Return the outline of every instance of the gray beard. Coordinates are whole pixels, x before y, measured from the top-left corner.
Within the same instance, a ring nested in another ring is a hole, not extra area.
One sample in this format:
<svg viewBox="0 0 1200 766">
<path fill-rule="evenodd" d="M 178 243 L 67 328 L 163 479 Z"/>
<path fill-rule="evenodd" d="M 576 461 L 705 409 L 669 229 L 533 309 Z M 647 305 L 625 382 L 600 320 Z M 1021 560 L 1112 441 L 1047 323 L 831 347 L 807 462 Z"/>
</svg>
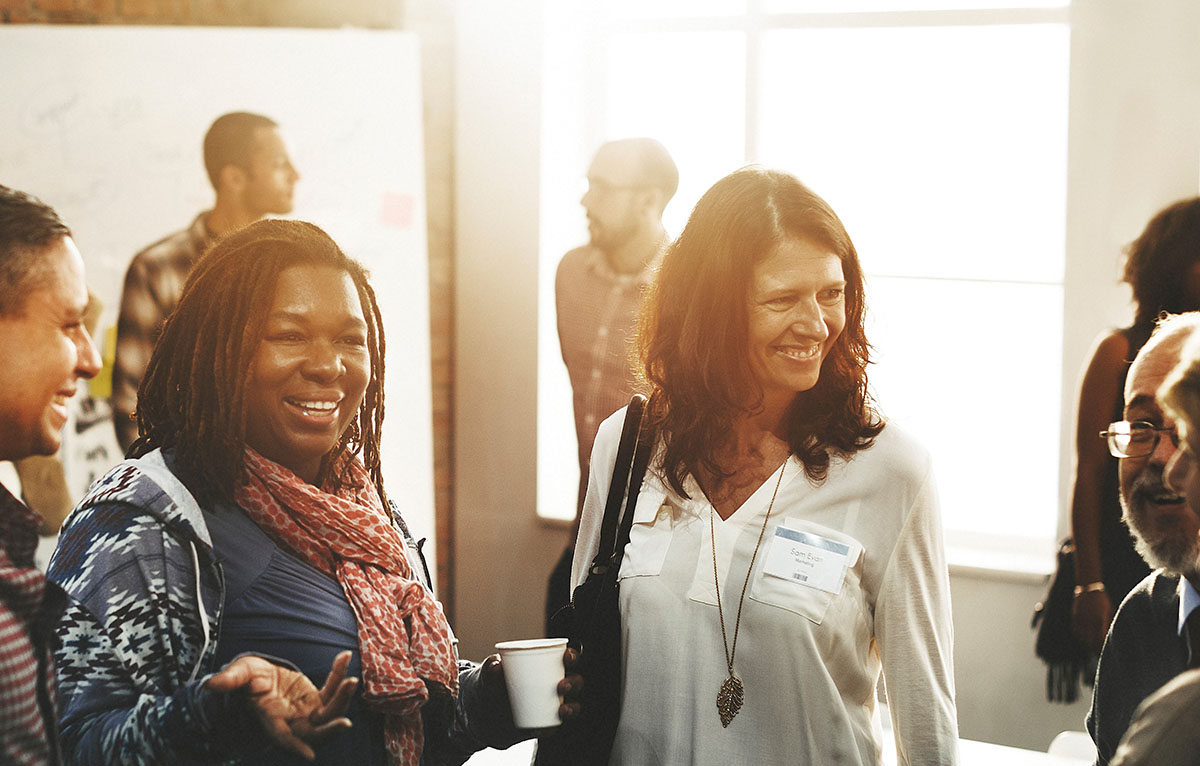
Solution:
<svg viewBox="0 0 1200 766">
<path fill-rule="evenodd" d="M 1173 574 L 1182 575 L 1189 578 L 1200 572 L 1200 541 L 1195 537 L 1188 538 L 1169 533 L 1165 534 L 1153 532 L 1148 518 L 1153 512 L 1146 508 L 1149 501 L 1145 498 L 1163 491 L 1162 470 L 1147 468 L 1133 483 L 1129 490 L 1129 497 L 1122 491 L 1120 498 L 1124 520 L 1133 535 L 1137 552 L 1153 568 L 1162 568 Z"/>
<path fill-rule="evenodd" d="M 601 228 L 597 235 L 589 235 L 589 244 L 611 258 L 611 254 L 633 239 L 636 231 L 631 227 L 617 228 Z"/>
<path fill-rule="evenodd" d="M 1135 529 L 1134 534 L 1135 548 L 1139 554 L 1153 569 L 1162 568 L 1171 573 L 1191 578 L 1200 571 L 1200 549 L 1194 541 L 1188 542 L 1173 538 L 1151 542 L 1143 538 Z"/>
</svg>

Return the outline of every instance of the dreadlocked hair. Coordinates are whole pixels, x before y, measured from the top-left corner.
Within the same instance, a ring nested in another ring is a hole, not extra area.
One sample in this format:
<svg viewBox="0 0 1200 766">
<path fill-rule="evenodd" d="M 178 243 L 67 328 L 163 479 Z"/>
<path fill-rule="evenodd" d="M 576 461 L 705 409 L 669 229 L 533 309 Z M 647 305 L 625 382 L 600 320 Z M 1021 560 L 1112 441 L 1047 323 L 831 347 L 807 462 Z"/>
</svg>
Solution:
<svg viewBox="0 0 1200 766">
<path fill-rule="evenodd" d="M 639 377 L 642 389 L 650 393 L 646 422 L 657 430 L 664 444 L 662 467 L 666 481 L 683 497 L 686 476 L 702 471 L 723 479 L 731 474 L 715 457 L 733 435 L 734 424 L 763 405 L 763 390 L 750 365 L 747 347 L 749 320 L 747 304 L 755 264 L 786 240 L 816 243 L 839 257 L 846 283 L 845 326 L 824 360 L 816 386 L 795 396 L 785 416 L 789 449 L 802 461 L 808 479 L 818 484 L 826 477 L 832 455 L 846 457 L 871 445 L 884 425 L 872 403 L 866 377 L 870 348 L 865 336 L 865 287 L 857 253 L 842 223 L 826 202 L 792 176 L 779 171 L 747 166 L 718 181 L 698 202 L 680 236 L 665 252 L 659 270 L 642 304 L 638 334 Z"/>
<path fill-rule="evenodd" d="M 177 472 L 188 489 L 203 500 L 232 500 L 236 486 L 244 480 L 245 402 L 246 388 L 280 273 L 296 265 L 326 266 L 347 272 L 355 286 L 366 322 L 371 374 L 359 411 L 334 448 L 322 460 L 316 484 L 334 492 L 349 484 L 353 459 L 360 459 L 386 508 L 380 457 L 381 430 L 384 413 L 384 376 L 385 340 L 380 311 L 365 268 L 345 254 L 325 232 L 311 223 L 288 220 L 260 220 L 215 243 L 192 270 L 176 308 L 165 323 L 138 391 L 137 421 L 139 436 L 127 453 L 137 458 L 157 448 L 173 450 Z"/>
</svg>

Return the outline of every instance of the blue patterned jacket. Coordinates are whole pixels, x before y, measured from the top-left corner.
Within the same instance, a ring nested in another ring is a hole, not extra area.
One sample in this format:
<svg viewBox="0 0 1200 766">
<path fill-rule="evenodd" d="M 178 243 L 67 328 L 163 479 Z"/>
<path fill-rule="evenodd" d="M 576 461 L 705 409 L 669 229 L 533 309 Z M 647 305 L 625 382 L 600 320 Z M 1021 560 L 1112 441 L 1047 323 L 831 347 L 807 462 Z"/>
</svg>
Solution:
<svg viewBox="0 0 1200 766">
<path fill-rule="evenodd" d="M 261 749 L 263 737 L 234 697 L 202 690 L 202 681 L 217 669 L 214 660 L 224 601 L 223 578 L 200 507 L 156 451 L 140 459 L 124 461 L 97 481 L 64 524 L 48 574 L 71 598 L 58 632 L 61 643 L 56 653 L 62 745 L 68 764 L 150 764 L 235 763 Z M 460 662 L 460 695 L 443 724 L 431 726 L 427 715 L 425 764 L 461 764 L 475 751 L 488 745 L 506 747 L 521 736 L 479 703 L 479 671 L 473 663 Z M 406 529 L 401 527 L 411 550 L 416 549 Z"/>
</svg>

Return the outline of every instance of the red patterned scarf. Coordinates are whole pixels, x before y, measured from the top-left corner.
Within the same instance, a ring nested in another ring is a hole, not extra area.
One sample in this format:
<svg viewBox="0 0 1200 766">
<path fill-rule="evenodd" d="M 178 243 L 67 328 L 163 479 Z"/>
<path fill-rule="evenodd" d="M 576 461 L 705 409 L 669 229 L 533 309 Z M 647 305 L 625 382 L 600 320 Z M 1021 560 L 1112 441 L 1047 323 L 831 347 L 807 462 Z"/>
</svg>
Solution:
<svg viewBox="0 0 1200 766">
<path fill-rule="evenodd" d="M 352 465 L 352 484 L 333 495 L 307 483 L 290 471 L 247 447 L 245 458 L 247 482 L 236 489 L 235 501 L 270 538 L 314 567 L 335 577 L 342 586 L 357 619 L 365 703 L 385 713 L 385 734 L 390 763 L 416 766 L 424 746 L 420 709 L 430 698 L 425 682 L 439 684 L 457 697 L 457 670 L 450 628 L 440 605 L 423 585 L 413 578 L 401 533 L 395 528 L 364 468 L 356 460 Z"/>
</svg>

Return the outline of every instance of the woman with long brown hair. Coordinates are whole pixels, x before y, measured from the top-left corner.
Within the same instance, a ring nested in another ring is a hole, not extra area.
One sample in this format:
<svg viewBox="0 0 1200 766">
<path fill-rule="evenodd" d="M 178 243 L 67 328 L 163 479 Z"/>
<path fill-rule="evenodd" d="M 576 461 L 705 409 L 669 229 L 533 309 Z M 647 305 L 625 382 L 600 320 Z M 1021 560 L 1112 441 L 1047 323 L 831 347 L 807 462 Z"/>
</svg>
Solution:
<svg viewBox="0 0 1200 766">
<path fill-rule="evenodd" d="M 874 696 L 881 670 L 885 677 L 900 763 L 952 764 L 956 755 L 949 588 L 929 456 L 905 433 L 879 416 L 867 392 L 864 281 L 855 248 L 837 216 L 821 198 L 787 173 L 746 167 L 722 179 L 701 198 L 680 237 L 669 247 L 644 305 L 639 337 L 640 369 L 649 397 L 646 419 L 657 440 L 619 573 L 624 655 L 623 706 L 611 763 L 879 763 L 882 745 Z M 574 581 L 581 581 L 598 544 L 599 528 L 623 416 L 619 411 L 600 428 L 574 563 Z"/>
</svg>

